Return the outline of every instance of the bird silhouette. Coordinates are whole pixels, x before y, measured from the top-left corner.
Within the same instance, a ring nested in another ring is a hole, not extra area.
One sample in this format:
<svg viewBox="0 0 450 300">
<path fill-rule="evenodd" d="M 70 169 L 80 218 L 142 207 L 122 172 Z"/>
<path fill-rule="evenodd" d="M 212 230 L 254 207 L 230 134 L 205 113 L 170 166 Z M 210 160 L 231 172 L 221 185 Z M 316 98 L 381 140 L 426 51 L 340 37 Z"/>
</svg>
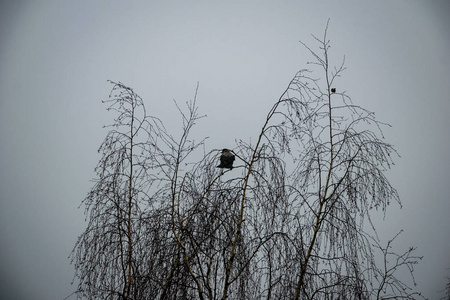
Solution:
<svg viewBox="0 0 450 300">
<path fill-rule="evenodd" d="M 233 167 L 233 163 L 235 159 L 235 157 L 233 153 L 228 149 L 227 150 L 226 148 L 222 150 L 222 154 L 220 158 L 220 164 L 216 167 L 221 168 L 227 168 L 231 170 Z"/>
</svg>

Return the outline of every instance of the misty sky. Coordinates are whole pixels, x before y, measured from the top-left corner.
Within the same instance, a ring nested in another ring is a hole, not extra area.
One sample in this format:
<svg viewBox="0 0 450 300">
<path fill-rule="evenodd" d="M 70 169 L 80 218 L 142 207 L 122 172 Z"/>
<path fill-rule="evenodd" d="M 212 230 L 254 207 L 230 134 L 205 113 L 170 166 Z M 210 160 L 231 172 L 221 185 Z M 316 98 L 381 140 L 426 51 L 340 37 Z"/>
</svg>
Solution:
<svg viewBox="0 0 450 300">
<path fill-rule="evenodd" d="M 94 169 L 100 157 L 97 151 L 106 133 L 102 126 L 111 123 L 113 116 L 100 101 L 108 97 L 111 86 L 106 80 L 120 81 L 133 88 L 144 100 L 148 112 L 161 118 L 176 137 L 180 132 L 180 121 L 172 99 L 181 104 L 193 98 L 198 81 L 200 86 L 197 101 L 200 114 L 208 115 L 194 127 L 195 137 L 210 136 L 205 145 L 211 149 L 232 148 L 236 139 L 255 140 L 266 114 L 298 70 L 309 67 L 306 62 L 312 59 L 298 40 L 316 48 L 311 34 L 322 36 L 328 17 L 330 21 L 328 36 L 331 41 L 331 63 L 338 65 L 345 54 L 347 69 L 336 83 L 336 88 L 347 93 L 355 103 L 375 112 L 378 119 L 393 125 L 384 131 L 386 139 L 395 146 L 401 156 L 387 175 L 400 194 L 403 209 L 394 203 L 388 210 L 385 221 L 379 213 L 375 220 L 384 242 L 403 228 L 403 233 L 394 245 L 397 252 L 405 251 L 411 246 L 418 246 L 416 254 L 425 256 L 416 269 L 417 289 L 431 299 L 438 299 L 450 273 L 450 162 L 450 122 L 447 116 L 450 112 L 450 1 L 397 1 L 18 1 L 0 2 L 0 294 L 2 299 L 63 299 L 76 289 L 71 284 L 74 270 L 68 258 L 78 236 L 85 228 L 83 208 L 77 209 L 91 187 Z"/>
</svg>

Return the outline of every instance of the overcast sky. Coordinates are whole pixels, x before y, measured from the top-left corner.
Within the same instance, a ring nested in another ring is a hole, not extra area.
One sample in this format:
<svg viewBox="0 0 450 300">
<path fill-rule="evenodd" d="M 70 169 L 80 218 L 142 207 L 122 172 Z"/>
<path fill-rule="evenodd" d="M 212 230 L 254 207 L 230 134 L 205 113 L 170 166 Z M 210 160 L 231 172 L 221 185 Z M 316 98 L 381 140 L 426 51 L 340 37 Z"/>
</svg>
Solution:
<svg viewBox="0 0 450 300">
<path fill-rule="evenodd" d="M 100 101 L 107 98 L 111 88 L 106 79 L 120 81 L 133 88 L 143 99 L 149 112 L 163 119 L 174 134 L 179 133 L 178 117 L 172 98 L 180 103 L 193 98 L 197 81 L 200 85 L 198 97 L 199 112 L 208 116 L 199 122 L 195 130 L 197 137 L 209 136 L 207 148 L 233 147 L 236 139 L 255 139 L 267 112 L 299 69 L 305 68 L 310 57 L 298 40 L 315 47 L 310 34 L 322 36 L 328 17 L 330 21 L 331 56 L 337 66 L 345 54 L 347 70 L 336 84 L 338 91 L 346 91 L 355 103 L 375 112 L 379 120 L 390 123 L 392 127 L 385 130 L 387 141 L 395 145 L 401 156 L 387 176 L 398 190 L 404 207 L 390 206 L 384 222 L 379 218 L 380 237 L 385 240 L 404 228 L 394 250 L 401 252 L 412 246 L 418 246 L 417 254 L 425 257 L 416 268 L 417 289 L 431 299 L 438 299 L 450 273 L 450 162 L 450 122 L 447 116 L 450 112 L 450 1 L 244 1 L 10 1 L 1 1 L 0 8 L 0 290 L 2 299 L 63 299 L 76 289 L 71 284 L 74 271 L 68 257 L 78 236 L 85 228 L 83 209 L 77 209 L 90 188 L 94 168 L 100 157 L 97 150 L 107 132 L 101 127 L 113 120 Z"/>
</svg>

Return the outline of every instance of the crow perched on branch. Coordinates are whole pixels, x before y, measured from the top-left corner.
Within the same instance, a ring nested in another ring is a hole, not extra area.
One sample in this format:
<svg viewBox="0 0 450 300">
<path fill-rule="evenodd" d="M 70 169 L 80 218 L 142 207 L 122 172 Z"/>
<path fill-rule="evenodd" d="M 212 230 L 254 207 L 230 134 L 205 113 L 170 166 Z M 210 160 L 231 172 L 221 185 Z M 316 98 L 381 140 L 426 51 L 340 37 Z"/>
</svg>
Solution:
<svg viewBox="0 0 450 300">
<path fill-rule="evenodd" d="M 227 168 L 231 170 L 233 167 L 233 163 L 235 159 L 235 157 L 233 153 L 228 149 L 223 149 L 222 152 L 222 154 L 220 158 L 220 165 L 216 166 L 219 168 Z"/>
</svg>

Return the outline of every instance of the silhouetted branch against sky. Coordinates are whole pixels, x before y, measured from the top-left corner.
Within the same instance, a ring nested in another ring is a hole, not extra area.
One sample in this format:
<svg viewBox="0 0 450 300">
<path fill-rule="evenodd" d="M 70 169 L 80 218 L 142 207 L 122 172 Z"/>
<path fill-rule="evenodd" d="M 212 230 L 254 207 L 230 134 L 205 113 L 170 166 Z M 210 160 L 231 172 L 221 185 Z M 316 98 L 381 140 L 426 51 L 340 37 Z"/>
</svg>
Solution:
<svg viewBox="0 0 450 300">
<path fill-rule="evenodd" d="M 77 295 L 84 297 L 120 297 L 124 299 L 167 298 L 231 299 L 244 296 L 249 299 L 272 298 L 290 298 L 299 299 L 336 296 L 348 298 L 395 296 L 411 299 L 419 295 L 395 275 L 403 268 L 411 274 L 414 285 L 413 266 L 421 257 L 413 255 L 415 247 L 400 255 L 392 250 L 392 239 L 385 248 L 381 247 L 371 216 L 373 208 L 385 212 L 392 200 L 400 203 L 399 196 L 384 174 L 397 154 L 393 146 L 385 142 L 381 130 L 384 125 L 376 120 L 373 113 L 354 103 L 346 92 L 336 88 L 345 69 L 344 60 L 335 68 L 330 60 L 330 41 L 327 36 L 328 22 L 322 40 L 313 35 L 313 47 L 302 43 L 312 55 L 311 68 L 298 71 L 262 121 L 262 127 L 254 144 L 238 138 L 232 152 L 226 148 L 205 153 L 206 137 L 197 142 L 190 137 L 200 118 L 197 105 L 198 84 L 193 100 L 182 107 L 174 102 L 182 121 L 181 134 L 170 134 L 159 118 L 147 114 L 143 101 L 132 89 L 114 81 L 110 98 L 105 101 L 117 115 L 100 149 L 102 157 L 96 169 L 97 175 L 94 186 L 85 201 L 88 226 L 77 242 L 72 257 L 79 282 Z M 395 264 L 387 268 L 388 257 L 397 257 Z M 203 151 L 203 158 L 195 162 L 196 151 Z M 244 163 L 232 167 L 235 156 Z M 377 258 L 377 250 L 381 256 L 381 265 Z M 366 231 L 366 221 L 372 226 Z"/>
</svg>

